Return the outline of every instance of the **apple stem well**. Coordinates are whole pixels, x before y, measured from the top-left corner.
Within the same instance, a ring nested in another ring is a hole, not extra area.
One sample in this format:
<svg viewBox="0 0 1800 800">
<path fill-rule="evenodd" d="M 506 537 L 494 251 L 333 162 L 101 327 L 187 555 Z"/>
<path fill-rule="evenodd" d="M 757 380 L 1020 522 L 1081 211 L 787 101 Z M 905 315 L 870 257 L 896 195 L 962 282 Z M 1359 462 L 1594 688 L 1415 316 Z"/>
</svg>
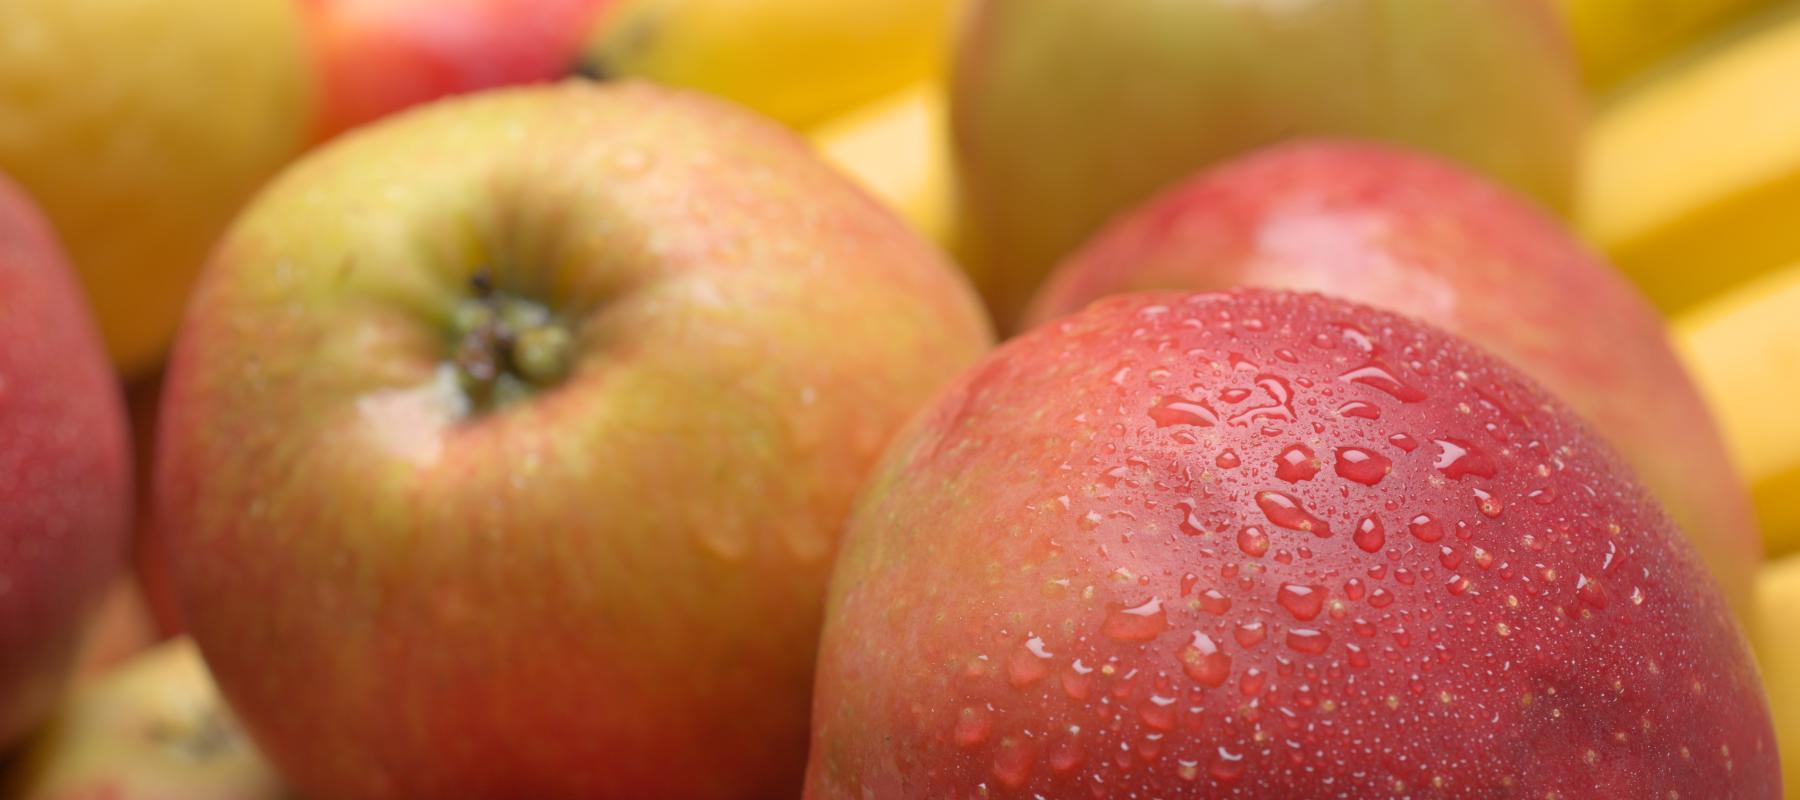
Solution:
<svg viewBox="0 0 1800 800">
<path fill-rule="evenodd" d="M 475 409 L 489 410 L 509 404 L 560 381 L 568 370 L 574 337 L 567 324 L 542 303 L 497 289 L 487 271 L 479 271 L 470 278 L 472 296 L 460 303 L 453 314 L 454 345 L 451 357 L 461 386 Z"/>
</svg>

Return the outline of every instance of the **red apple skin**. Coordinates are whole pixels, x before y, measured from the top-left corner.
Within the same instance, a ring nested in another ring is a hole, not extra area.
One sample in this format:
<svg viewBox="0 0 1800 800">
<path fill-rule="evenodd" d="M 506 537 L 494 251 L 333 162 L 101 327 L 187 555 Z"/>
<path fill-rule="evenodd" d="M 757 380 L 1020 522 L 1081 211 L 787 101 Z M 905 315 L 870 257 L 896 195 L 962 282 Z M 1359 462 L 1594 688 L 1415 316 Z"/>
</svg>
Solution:
<svg viewBox="0 0 1800 800">
<path fill-rule="evenodd" d="M 193 299 L 164 387 L 154 503 L 182 618 L 254 740 L 305 796 L 325 798 L 752 798 L 796 796 L 803 780 L 813 665 L 828 568 L 857 486 L 905 418 L 988 347 L 991 335 L 974 293 L 947 260 L 785 130 L 721 102 L 637 83 L 567 83 L 452 100 L 402 115 L 322 149 L 280 178 L 232 229 Z M 496 286 L 537 295 L 573 320 L 579 345 L 563 383 L 495 413 L 465 417 L 438 378 L 456 338 L 446 329 L 473 276 L 490 269 Z"/>
<path fill-rule="evenodd" d="M 413 105 L 448 96 L 511 85 L 548 82 L 565 75 L 578 54 L 586 31 L 611 0 L 300 0 L 311 33 L 322 96 L 314 137 L 319 141 Z"/>
<path fill-rule="evenodd" d="M 1273 147 L 1197 175 L 1120 217 L 1058 267 L 1029 309 L 1032 325 L 1076 311 L 1110 293 L 1149 289 L 1212 290 L 1243 286 L 1315 291 L 1409 315 L 1482 345 L 1517 366 L 1586 418 L 1629 464 L 1697 547 L 1739 613 L 1750 614 L 1749 592 L 1761 545 L 1750 504 L 1703 400 L 1670 346 L 1663 320 L 1638 290 L 1531 203 L 1451 163 L 1403 149 L 1346 141 L 1313 141 Z"/>
<path fill-rule="evenodd" d="M 1651 498 L 1573 414 L 1517 371 L 1463 341 L 1406 318 L 1318 295 L 1239 289 L 1226 294 L 1125 294 L 1015 338 L 962 376 L 898 435 L 859 500 L 842 542 L 821 648 L 806 798 L 1143 797 L 1778 797 L 1780 781 L 1767 707 L 1743 639 L 1702 563 Z"/>
<path fill-rule="evenodd" d="M 87 623 L 124 560 L 131 512 L 130 453 L 122 401 L 96 326 L 51 228 L 22 191 L 0 174 L 0 750 L 15 741 L 50 709 L 75 661 Z"/>
</svg>

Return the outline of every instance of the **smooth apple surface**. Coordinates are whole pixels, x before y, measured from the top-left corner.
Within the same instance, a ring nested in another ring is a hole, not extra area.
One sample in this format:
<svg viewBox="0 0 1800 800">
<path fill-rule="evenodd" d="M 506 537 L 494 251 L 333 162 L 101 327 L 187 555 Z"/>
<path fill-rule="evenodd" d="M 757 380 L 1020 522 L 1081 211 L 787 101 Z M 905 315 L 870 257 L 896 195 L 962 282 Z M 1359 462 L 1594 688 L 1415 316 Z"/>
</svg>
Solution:
<svg viewBox="0 0 1800 800">
<path fill-rule="evenodd" d="M 1060 798 L 1095 797 L 1778 797 L 1780 778 L 1768 709 L 1745 641 L 1701 561 L 1649 495 L 1577 417 L 1517 371 L 1466 342 L 1400 316 L 1318 295 L 1242 289 L 1228 293 L 1121 295 L 1018 337 L 965 373 L 897 436 L 855 508 L 834 573 L 821 651 L 807 797 Z"/>
<path fill-rule="evenodd" d="M 252 191 L 301 149 L 312 112 L 312 84 L 299 12 L 293 0 L 7 0 L 0 14 L 0 166 L 30 192 L 59 232 L 117 367 L 129 376 L 148 372 L 161 363 L 177 326 L 185 299 L 214 242 Z"/>
<path fill-rule="evenodd" d="M 123 404 L 98 331 L 51 227 L 22 191 L 0 174 L 0 752 L 47 714 L 74 665 L 89 619 L 124 560 L 131 515 L 130 453 Z"/>
<path fill-rule="evenodd" d="M 611 0 L 301 0 L 300 6 L 307 19 L 320 81 L 321 101 L 313 136 L 322 140 L 405 108 L 443 97 L 510 85 L 549 82 L 566 74 L 593 19 Z"/>
<path fill-rule="evenodd" d="M 1579 413 L 1626 459 L 1700 551 L 1739 612 L 1750 613 L 1749 593 L 1761 548 L 1752 508 L 1706 405 L 1673 351 L 1662 318 L 1636 288 L 1530 203 L 1446 161 L 1384 146 L 1346 142 L 1306 142 L 1269 148 L 1191 178 L 1118 219 L 1058 267 L 1027 314 L 1032 324 L 1074 312 L 1098 297 L 1117 292 L 1152 289 L 1212 290 L 1243 286 L 1316 291 L 1412 316 L 1488 348 L 1530 375 Z"/>
<path fill-rule="evenodd" d="M 1463 2 L 1238 0 L 980 0 L 969 12 L 954 62 L 951 111 L 969 267 L 1003 330 L 1011 329 L 1028 298 L 1052 266 L 1111 217 L 1195 170 L 1250 149 L 1295 136 L 1351 136 L 1406 144 L 1459 160 L 1559 210 L 1569 205 L 1581 140 L 1586 97 L 1558 19 L 1540 0 L 1468 0 Z"/>
<path fill-rule="evenodd" d="M 631 82 L 496 91 L 411 112 L 330 145 L 289 172 L 235 225 L 194 298 L 165 384 L 155 503 L 182 618 L 253 737 L 306 795 L 335 798 L 774 797 L 797 792 L 804 766 L 811 678 L 827 570 L 856 486 L 905 417 L 986 348 L 991 338 L 972 291 L 946 259 L 782 128 L 717 101 Z"/>
</svg>

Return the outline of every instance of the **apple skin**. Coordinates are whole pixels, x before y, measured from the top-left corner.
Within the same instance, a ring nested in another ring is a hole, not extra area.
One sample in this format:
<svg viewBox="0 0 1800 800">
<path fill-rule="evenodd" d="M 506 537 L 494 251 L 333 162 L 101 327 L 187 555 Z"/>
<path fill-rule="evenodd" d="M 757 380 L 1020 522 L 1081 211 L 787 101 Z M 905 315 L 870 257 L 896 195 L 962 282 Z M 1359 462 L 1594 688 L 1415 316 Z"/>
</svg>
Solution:
<svg viewBox="0 0 1800 800">
<path fill-rule="evenodd" d="M 1059 266 L 1035 299 L 1026 317 L 1029 325 L 1077 311 L 1101 295 L 1133 290 L 1212 290 L 1243 286 L 1315 291 L 1405 314 L 1482 345 L 1517 366 L 1586 418 L 1635 470 L 1707 561 L 1738 613 L 1751 613 L 1750 591 L 1761 548 L 1752 508 L 1706 405 L 1670 345 L 1663 319 L 1633 285 L 1530 203 L 1454 165 L 1426 155 L 1379 145 L 1344 141 L 1311 141 L 1271 147 L 1192 177 L 1119 218 Z"/>
<path fill-rule="evenodd" d="M 1346 136 L 1404 143 L 1468 163 L 1560 211 L 1570 204 L 1587 103 L 1567 41 L 1553 12 L 1539 0 L 1477 0 L 1436 4 L 1411 0 L 1182 0 L 978 0 L 968 14 L 954 58 L 951 111 L 967 263 L 1003 331 L 1013 329 L 1025 302 L 1053 265 L 1112 216 L 1194 170 L 1253 148 L 1295 136 Z"/>
<path fill-rule="evenodd" d="M 323 93 L 313 135 L 318 141 L 414 105 L 452 95 L 511 85 L 548 82 L 566 75 L 593 20 L 612 0 L 301 0 L 300 7 L 306 16 Z"/>
<path fill-rule="evenodd" d="M 306 796 L 339 798 L 774 797 L 798 792 L 805 762 L 811 677 L 828 569 L 855 490 L 888 439 L 911 412 L 991 343 L 976 297 L 952 264 L 785 130 L 719 101 L 638 83 L 566 84 L 489 92 L 412 111 L 328 146 L 283 175 L 234 226 L 193 299 L 165 385 L 156 476 L 157 512 L 182 619 L 256 741 Z M 559 384 L 496 412 L 468 417 L 460 384 L 443 379 L 453 315 L 482 271 L 501 289 L 539 298 L 574 322 L 577 346 L 570 374 Z"/>
<path fill-rule="evenodd" d="M 1571 412 L 1512 368 L 1459 339 L 1398 316 L 1318 295 L 1247 289 L 1222 294 L 1122 294 L 1017 337 L 962 375 L 897 436 L 856 504 L 832 581 L 821 648 L 807 794 L 810 800 L 873 797 L 1642 797 L 1775 798 L 1781 786 L 1768 710 L 1742 635 L 1701 562 L 1646 492 Z"/>
<path fill-rule="evenodd" d="M 81 686 L 64 701 L 41 735 L 34 737 L 0 785 L 0 794 L 15 800 L 286 800 L 292 794 L 248 740 L 215 688 L 195 647 L 187 639 L 175 639 L 143 652 Z"/>
<path fill-rule="evenodd" d="M 130 453 L 123 404 L 98 329 L 50 226 L 23 191 L 0 174 L 0 752 L 49 711 L 75 662 L 91 617 L 124 561 L 131 514 Z"/>
</svg>

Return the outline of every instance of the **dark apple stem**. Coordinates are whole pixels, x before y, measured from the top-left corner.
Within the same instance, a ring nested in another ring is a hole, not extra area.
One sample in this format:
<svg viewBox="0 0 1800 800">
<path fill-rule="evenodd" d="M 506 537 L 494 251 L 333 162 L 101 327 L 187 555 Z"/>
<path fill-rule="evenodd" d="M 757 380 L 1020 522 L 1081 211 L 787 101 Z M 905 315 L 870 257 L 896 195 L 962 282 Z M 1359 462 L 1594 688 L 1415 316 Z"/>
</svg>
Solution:
<svg viewBox="0 0 1800 800">
<path fill-rule="evenodd" d="M 481 271 L 470 277 L 471 296 L 457 308 L 454 321 L 457 342 L 452 359 L 464 389 L 478 408 L 497 407 L 559 382 L 567 372 L 572 354 L 573 337 L 567 324 L 550 312 L 544 304 L 497 290 L 487 272 Z"/>
</svg>

